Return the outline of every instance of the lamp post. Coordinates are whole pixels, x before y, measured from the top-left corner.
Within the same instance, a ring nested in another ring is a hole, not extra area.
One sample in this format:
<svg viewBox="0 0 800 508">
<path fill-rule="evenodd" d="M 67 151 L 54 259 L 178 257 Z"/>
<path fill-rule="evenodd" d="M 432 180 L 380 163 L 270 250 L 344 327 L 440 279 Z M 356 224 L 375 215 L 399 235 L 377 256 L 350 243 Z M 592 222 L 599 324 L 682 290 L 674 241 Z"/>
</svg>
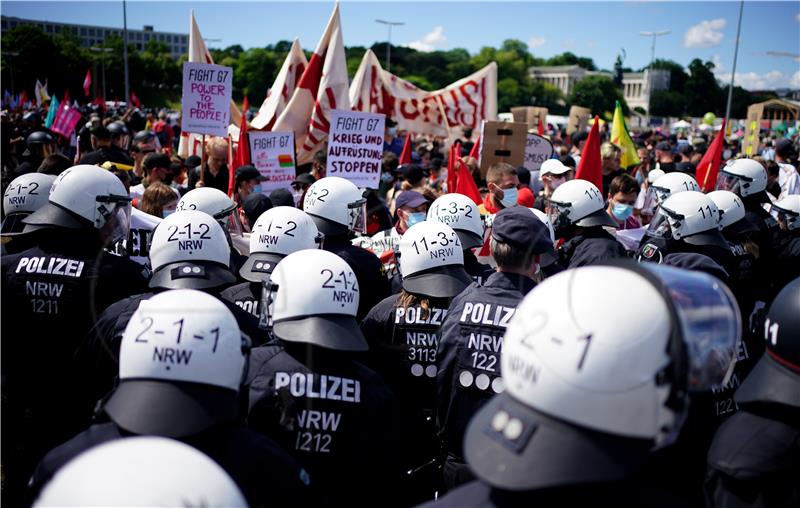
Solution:
<svg viewBox="0 0 800 508">
<path fill-rule="evenodd" d="M 727 139 L 728 132 L 730 132 L 729 120 L 732 101 L 732 93 L 734 84 L 737 61 L 741 27 L 744 0 L 740 0 L 740 5 L 736 39 L 733 66 L 731 76 L 731 80 L 728 93 L 725 117 L 725 124 L 726 131 L 724 135 Z"/>
<path fill-rule="evenodd" d="M 124 78 L 125 100 L 126 104 L 130 107 L 130 97 L 129 78 L 128 55 L 128 43 L 127 24 L 126 1 L 123 0 L 123 49 L 124 71 Z"/>
<path fill-rule="evenodd" d="M 654 62 L 656 41 L 657 37 L 666 35 L 671 33 L 670 29 L 651 32 L 649 31 L 640 31 L 640 35 L 646 37 L 652 37 L 651 52 L 651 58 L 647 73 L 648 77 L 647 81 L 648 93 L 648 104 L 647 108 L 648 118 L 650 115 L 650 101 L 652 89 L 652 66 Z"/>
<path fill-rule="evenodd" d="M 90 51 L 95 52 L 101 52 L 102 86 L 102 95 L 105 101 L 106 97 L 107 99 L 106 92 L 105 64 L 105 54 L 113 51 L 113 48 L 97 47 L 89 47 Z"/>
<path fill-rule="evenodd" d="M 396 22 L 377 19 L 374 21 L 381 24 L 387 25 L 388 29 L 388 34 L 386 54 L 386 68 L 387 72 L 390 71 L 391 45 L 391 31 L 393 26 L 400 26 L 406 24 L 403 22 Z"/>
</svg>

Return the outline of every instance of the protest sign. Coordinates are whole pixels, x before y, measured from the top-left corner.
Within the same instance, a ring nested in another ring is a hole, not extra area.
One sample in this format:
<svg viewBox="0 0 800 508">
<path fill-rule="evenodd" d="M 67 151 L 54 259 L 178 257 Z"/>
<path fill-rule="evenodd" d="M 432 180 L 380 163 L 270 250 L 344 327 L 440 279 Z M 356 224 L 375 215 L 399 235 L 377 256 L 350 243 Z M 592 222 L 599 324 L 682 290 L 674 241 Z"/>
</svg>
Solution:
<svg viewBox="0 0 800 508">
<path fill-rule="evenodd" d="M 569 113 L 569 116 L 566 133 L 570 136 L 576 132 L 582 132 L 586 130 L 591 113 L 591 109 L 578 106 L 571 106 Z"/>
<path fill-rule="evenodd" d="M 749 105 L 747 112 L 747 117 L 745 125 L 746 129 L 742 144 L 742 152 L 749 157 L 758 154 L 758 148 L 760 141 L 760 124 L 764 109 L 764 103 L 758 103 Z"/>
<path fill-rule="evenodd" d="M 332 114 L 328 144 L 327 165 L 327 175 L 340 177 L 349 180 L 357 186 L 363 188 L 377 188 L 380 176 L 381 158 L 383 151 L 385 118 L 383 114 L 378 114 L 339 110 L 333 110 Z"/>
<path fill-rule="evenodd" d="M 232 91 L 232 68 L 223 66 L 194 62 L 185 62 L 183 69 L 183 92 L 181 104 L 182 110 L 182 117 L 181 128 L 183 132 L 214 135 L 214 136 L 227 136 L 227 128 L 230 122 L 230 103 Z"/>
<path fill-rule="evenodd" d="M 511 112 L 513 116 L 513 121 L 518 122 L 523 122 L 527 124 L 529 130 L 538 130 L 539 120 L 541 120 L 543 126 L 546 130 L 547 122 L 548 108 L 527 106 L 522 107 L 512 107 Z"/>
<path fill-rule="evenodd" d="M 517 167 L 522 165 L 525 157 L 527 123 L 506 122 L 484 121 L 482 125 L 480 157 L 479 168 L 483 179 L 490 166 L 499 162 L 505 162 Z"/>
<path fill-rule="evenodd" d="M 51 126 L 51 130 L 67 138 L 70 137 L 81 118 L 80 112 L 75 108 L 70 107 L 68 104 L 64 103 L 59 109 Z"/>
<path fill-rule="evenodd" d="M 523 166 L 530 171 L 538 171 L 543 162 L 551 158 L 554 150 L 549 140 L 541 136 L 534 134 L 527 134 Z"/>
<path fill-rule="evenodd" d="M 261 183 L 262 191 L 271 191 L 278 188 L 289 188 L 295 177 L 294 132 L 270 132 L 248 131 L 252 164 L 257 168 L 261 175 L 268 180 Z"/>
</svg>

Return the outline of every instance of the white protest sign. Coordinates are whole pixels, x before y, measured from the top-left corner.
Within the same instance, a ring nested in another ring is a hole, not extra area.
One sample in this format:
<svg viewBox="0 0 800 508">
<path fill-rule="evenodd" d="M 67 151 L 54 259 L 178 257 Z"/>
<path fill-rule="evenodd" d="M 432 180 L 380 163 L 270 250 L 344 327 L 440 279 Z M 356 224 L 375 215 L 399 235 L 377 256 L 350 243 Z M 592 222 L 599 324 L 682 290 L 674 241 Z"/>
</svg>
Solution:
<svg viewBox="0 0 800 508">
<path fill-rule="evenodd" d="M 194 62 L 185 62 L 183 69 L 183 87 L 181 105 L 182 120 L 181 125 L 182 131 L 187 133 L 206 134 L 223 137 L 227 135 L 227 129 L 230 122 L 230 105 L 232 90 L 232 67 Z"/>
<path fill-rule="evenodd" d="M 341 110 L 333 110 L 330 125 L 330 132 L 328 142 L 327 167 L 327 176 L 337 176 L 349 180 L 360 188 L 378 188 L 384 139 L 385 115 Z"/>
<path fill-rule="evenodd" d="M 554 150 L 550 141 L 543 137 L 538 135 L 529 133 L 527 136 L 523 166 L 530 171 L 539 171 L 542 163 L 552 157 Z"/>
<path fill-rule="evenodd" d="M 295 177 L 294 132 L 270 132 L 248 131 L 252 163 L 267 180 L 261 183 L 262 191 L 269 191 L 279 188 L 289 188 Z"/>
</svg>

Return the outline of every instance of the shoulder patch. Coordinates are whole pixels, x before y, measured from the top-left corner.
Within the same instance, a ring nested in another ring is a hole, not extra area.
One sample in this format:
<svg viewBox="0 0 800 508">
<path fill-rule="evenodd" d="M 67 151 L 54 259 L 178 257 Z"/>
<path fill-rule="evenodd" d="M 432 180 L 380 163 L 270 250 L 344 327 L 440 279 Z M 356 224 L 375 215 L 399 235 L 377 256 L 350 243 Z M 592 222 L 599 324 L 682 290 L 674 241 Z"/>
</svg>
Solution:
<svg viewBox="0 0 800 508">
<path fill-rule="evenodd" d="M 655 245 L 651 243 L 648 243 L 643 247 L 641 257 L 653 262 L 661 263 L 663 259 L 662 255 L 659 248 Z"/>
</svg>

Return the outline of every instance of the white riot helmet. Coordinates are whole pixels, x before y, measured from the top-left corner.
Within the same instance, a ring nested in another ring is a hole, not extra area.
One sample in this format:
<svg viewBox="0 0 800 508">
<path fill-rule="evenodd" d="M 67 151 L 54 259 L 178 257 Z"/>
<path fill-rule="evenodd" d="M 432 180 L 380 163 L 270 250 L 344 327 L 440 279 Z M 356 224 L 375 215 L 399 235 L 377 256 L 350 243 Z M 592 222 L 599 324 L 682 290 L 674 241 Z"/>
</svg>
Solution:
<svg viewBox="0 0 800 508">
<path fill-rule="evenodd" d="M 246 280 L 253 282 L 260 282 L 269 277 L 279 261 L 289 254 L 299 250 L 321 248 L 323 239 L 323 235 L 319 232 L 313 220 L 303 211 L 293 207 L 285 206 L 279 206 L 266 211 L 257 219 L 252 228 L 250 239 L 250 255 L 239 271 L 240 276 Z"/>
<path fill-rule="evenodd" d="M 25 226 L 22 220 L 48 203 L 50 189 L 56 176 L 39 173 L 28 173 L 14 179 L 7 188 L 3 197 L 3 210 L 4 216 L 0 230 L 3 236 L 13 236 L 21 233 Z"/>
<path fill-rule="evenodd" d="M 786 229 L 790 231 L 800 229 L 800 195 L 788 195 L 777 201 L 772 207 L 774 211 L 777 211 L 779 221 L 786 224 Z"/>
<path fill-rule="evenodd" d="M 220 300 L 204 292 L 184 289 L 162 292 L 142 302 L 131 317 L 123 334 L 119 356 L 119 385 L 105 406 L 105 411 L 116 424 L 132 433 L 178 437 L 195 434 L 219 423 L 236 419 L 238 412 L 237 397 L 249 351 L 249 339 L 242 335 L 233 314 Z"/>
<path fill-rule="evenodd" d="M 636 265 L 628 261 L 614 266 L 589 266 L 566 271 L 544 280 L 524 298 L 506 331 L 501 359 L 505 393 L 495 396 L 473 417 L 465 435 L 465 458 L 477 476 L 490 485 L 508 490 L 528 490 L 571 484 L 616 480 L 629 475 L 647 460 L 653 448 L 669 445 L 678 435 L 688 408 L 688 392 L 706 392 L 730 378 L 741 330 L 738 307 L 726 287 L 707 274 L 654 265 Z M 633 322 L 623 327 L 608 319 L 620 298 L 630 303 Z"/>
<path fill-rule="evenodd" d="M 275 336 L 285 341 L 306 343 L 329 349 L 345 351 L 366 351 L 368 346 L 355 317 L 358 309 L 361 288 L 354 272 L 347 262 L 335 254 L 324 250 L 312 249 L 293 252 L 279 262 L 266 285 L 260 308 L 268 310 L 265 320 Z"/>
<path fill-rule="evenodd" d="M 456 193 L 448 193 L 439 197 L 430 205 L 427 216 L 428 220 L 434 220 L 445 224 L 453 228 L 460 238 L 463 250 L 479 247 L 483 245 L 484 224 L 480 217 L 480 212 L 472 199 L 464 195 Z"/>
<path fill-rule="evenodd" d="M 553 245 L 553 250 L 543 253 L 540 258 L 540 267 L 546 267 L 554 264 L 557 260 L 557 255 L 555 249 L 555 245 L 556 241 L 555 232 L 548 216 L 543 212 L 534 208 L 529 208 L 534 215 L 547 226 L 550 239 Z"/>
<path fill-rule="evenodd" d="M 100 444 L 80 454 L 59 470 L 45 487 L 33 506 L 37 508 L 77 506 L 136 506 L 156 508 L 170 508 L 180 506 L 200 506 L 208 508 L 247 508 L 247 502 L 234 481 L 216 462 L 196 449 L 179 441 L 157 437 L 130 437 Z"/>
<path fill-rule="evenodd" d="M 756 194 L 765 190 L 767 185 L 767 173 L 765 168 L 758 162 L 751 159 L 744 158 L 730 161 L 720 170 L 716 187 L 719 190 L 728 190 L 742 197 Z"/>
<path fill-rule="evenodd" d="M 740 197 L 732 192 L 723 190 L 717 190 L 708 193 L 707 196 L 712 199 L 720 211 L 720 228 L 724 231 L 730 231 L 735 233 L 758 232 L 757 228 L 745 219 L 746 210 Z"/>
<path fill-rule="evenodd" d="M 463 248 L 459 236 L 451 227 L 443 223 L 434 221 L 424 221 L 409 228 L 401 238 L 399 244 L 400 257 L 399 262 L 403 289 L 408 292 L 437 298 L 454 297 L 470 284 L 472 280 L 465 270 Z"/>
<path fill-rule="evenodd" d="M 361 190 L 348 180 L 338 177 L 326 177 L 318 180 L 310 186 L 306 193 L 303 204 L 303 210 L 311 216 L 317 226 L 318 230 L 327 236 L 334 236 L 343 235 L 353 231 L 362 233 L 366 232 L 366 201 Z"/>
<path fill-rule="evenodd" d="M 26 225 L 24 233 L 52 226 L 70 229 L 81 229 L 92 228 L 101 230 L 112 243 L 127 237 L 129 226 L 131 199 L 121 181 L 110 172 L 94 165 L 78 165 L 67 169 L 57 176 L 51 186 L 48 203 L 23 220 Z"/>
<path fill-rule="evenodd" d="M 225 232 L 220 224 L 205 212 L 187 210 L 170 214 L 156 228 L 153 234 L 149 255 L 153 274 L 150 281 L 150 288 L 187 289 L 203 289 L 217 287 L 235 282 L 236 278 L 230 269 L 230 250 Z"/>
<path fill-rule="evenodd" d="M 683 241 L 695 245 L 715 245 L 728 250 L 729 246 L 720 232 L 720 212 L 714 201 L 705 194 L 695 191 L 689 191 L 675 194 L 662 203 L 648 226 L 647 235 L 653 237 Z"/>
<path fill-rule="evenodd" d="M 669 197 L 680 192 L 691 191 L 700 191 L 700 188 L 695 178 L 685 173 L 679 172 L 671 172 L 665 174 L 652 182 L 650 187 L 655 195 L 656 203 L 660 205 Z"/>
<path fill-rule="evenodd" d="M 601 226 L 617 227 L 616 222 L 606 213 L 604 200 L 599 189 L 591 182 L 581 179 L 574 179 L 561 184 L 552 194 L 547 207 L 548 216 L 553 227 L 557 234 L 572 225 L 584 227 Z"/>
<path fill-rule="evenodd" d="M 233 213 L 237 207 L 236 203 L 223 192 L 215 188 L 209 187 L 200 187 L 187 192 L 178 202 L 176 206 L 176 211 L 191 210 L 197 210 L 209 214 L 233 234 L 241 234 L 243 230 L 237 213 Z"/>
</svg>

